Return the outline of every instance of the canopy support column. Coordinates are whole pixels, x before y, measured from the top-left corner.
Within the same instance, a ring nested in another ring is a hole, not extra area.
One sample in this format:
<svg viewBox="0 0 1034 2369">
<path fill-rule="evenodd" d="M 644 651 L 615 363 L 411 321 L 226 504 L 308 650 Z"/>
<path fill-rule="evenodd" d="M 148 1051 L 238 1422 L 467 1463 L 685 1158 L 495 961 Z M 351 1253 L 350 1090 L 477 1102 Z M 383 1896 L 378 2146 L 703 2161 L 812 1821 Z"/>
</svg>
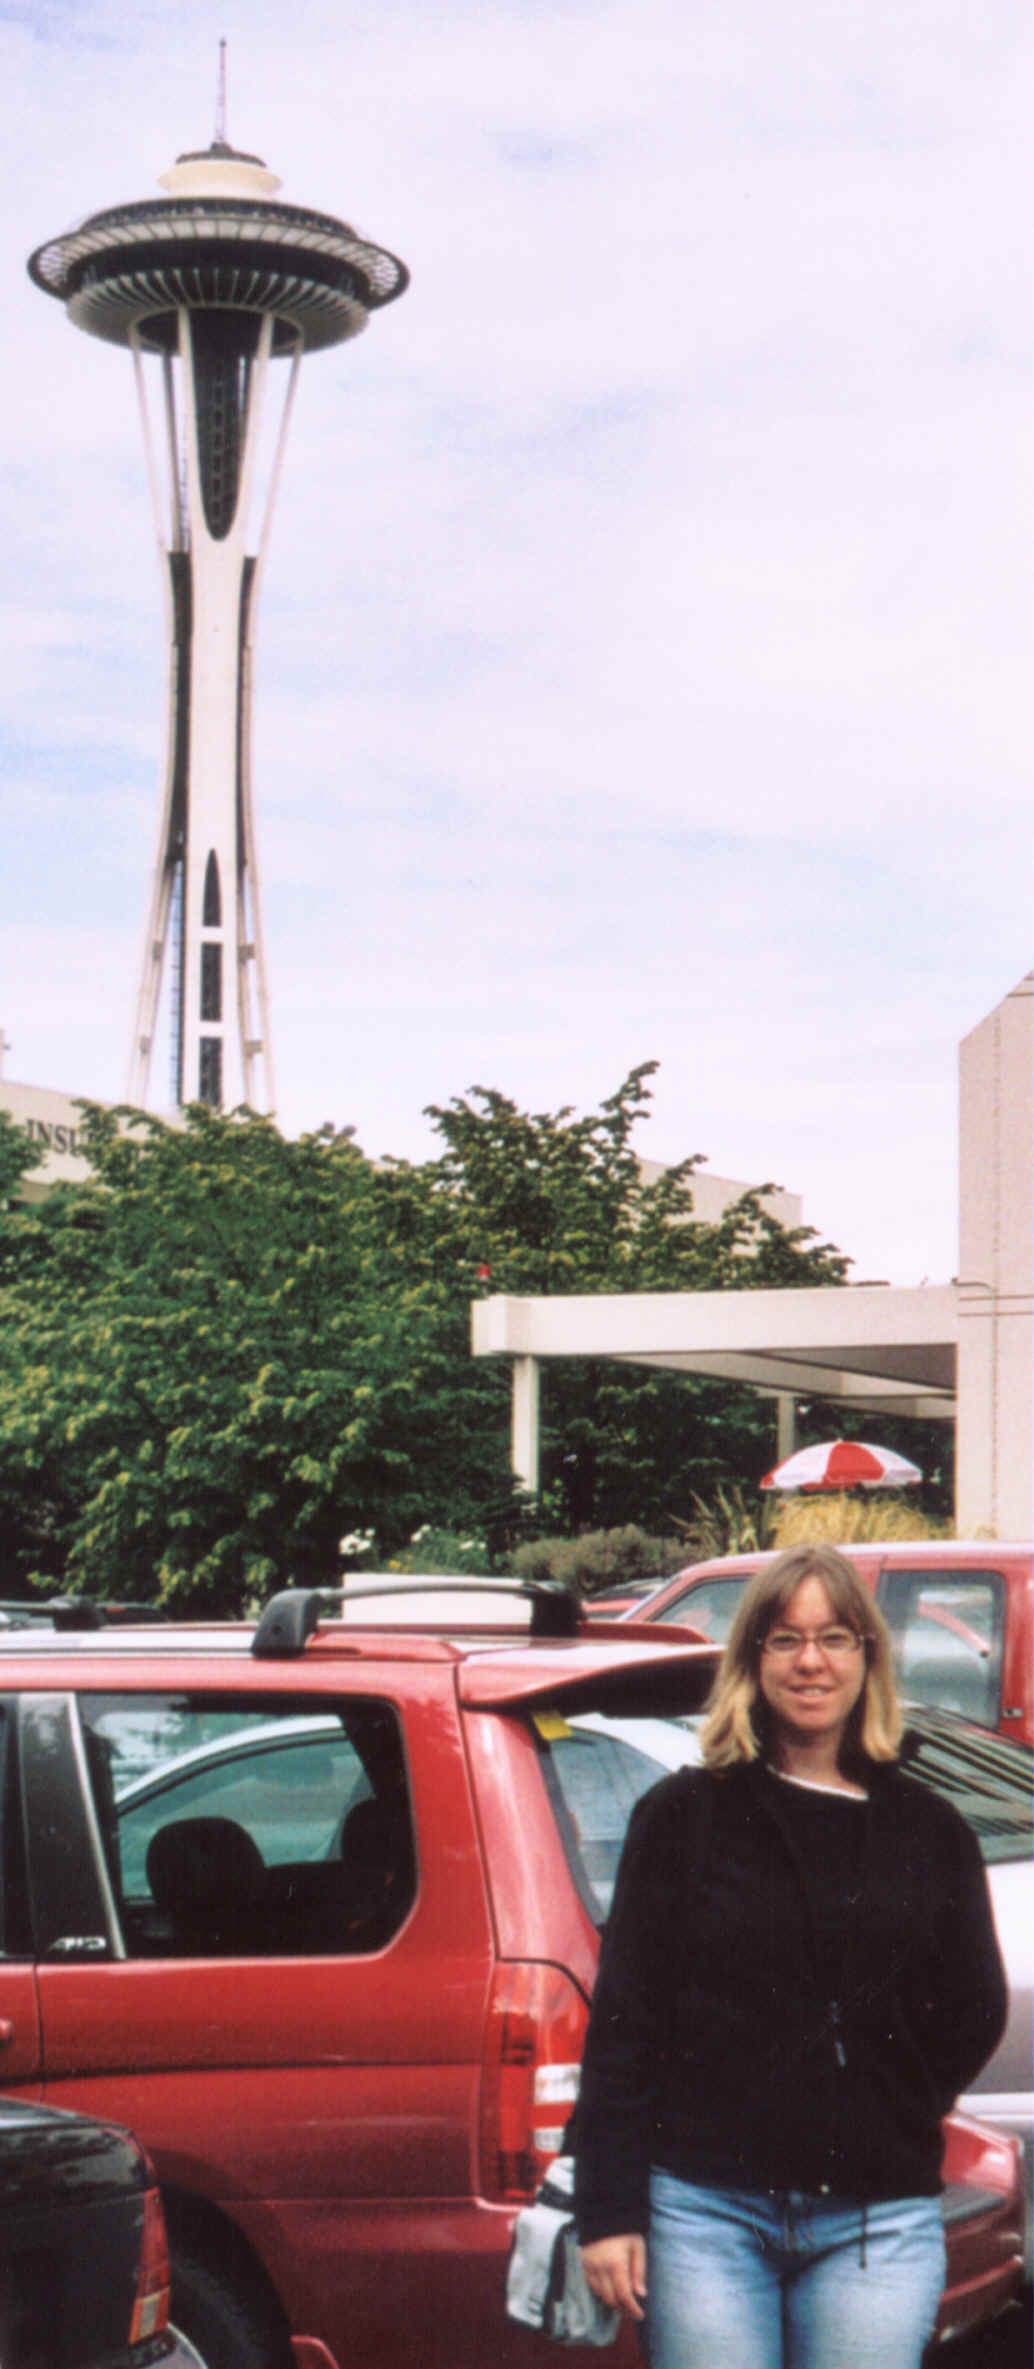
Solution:
<svg viewBox="0 0 1034 2369">
<path fill-rule="evenodd" d="M 777 1462 L 781 1463 L 795 1452 L 797 1444 L 796 1429 L 796 1401 L 792 1393 L 778 1392 L 777 1397 Z"/>
<path fill-rule="evenodd" d="M 539 1450 L 540 1360 L 532 1355 L 516 1355 L 512 1365 L 511 1460 L 517 1484 L 530 1495 L 537 1496 L 539 1489 Z"/>
</svg>

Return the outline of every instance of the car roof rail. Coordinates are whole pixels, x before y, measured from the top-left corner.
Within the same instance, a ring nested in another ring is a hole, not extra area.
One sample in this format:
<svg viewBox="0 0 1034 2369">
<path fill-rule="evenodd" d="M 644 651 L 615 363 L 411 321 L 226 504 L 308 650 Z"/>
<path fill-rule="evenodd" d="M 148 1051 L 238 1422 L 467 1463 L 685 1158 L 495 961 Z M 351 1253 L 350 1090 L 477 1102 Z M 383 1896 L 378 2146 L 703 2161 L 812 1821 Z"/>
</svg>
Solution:
<svg viewBox="0 0 1034 2369">
<path fill-rule="evenodd" d="M 251 1652 L 257 1658 L 292 1658 L 300 1656 L 323 1616 L 359 1601 L 405 1596 L 476 1595 L 495 1594 L 528 1602 L 531 1612 L 529 1631 L 531 1638 L 576 1636 L 581 1628 L 582 1600 L 577 1591 L 560 1582 L 483 1577 L 450 1579 L 439 1576 L 415 1580 L 399 1579 L 339 1588 L 288 1588 L 275 1593 L 261 1614 L 252 1639 Z"/>
<path fill-rule="evenodd" d="M 96 1599 L 74 1595 L 59 1595 L 52 1597 L 35 1596 L 30 1599 L 0 1599 L 0 1625 L 25 1626 L 63 1630 L 92 1630 L 115 1625 L 156 1624 L 168 1622 L 168 1611 L 163 1606 L 124 1599 Z"/>
<path fill-rule="evenodd" d="M 101 1602 L 83 1597 L 67 1596 L 45 1600 L 42 1607 L 56 1630 L 88 1630 L 99 1629 L 107 1625 L 106 1609 Z"/>
</svg>

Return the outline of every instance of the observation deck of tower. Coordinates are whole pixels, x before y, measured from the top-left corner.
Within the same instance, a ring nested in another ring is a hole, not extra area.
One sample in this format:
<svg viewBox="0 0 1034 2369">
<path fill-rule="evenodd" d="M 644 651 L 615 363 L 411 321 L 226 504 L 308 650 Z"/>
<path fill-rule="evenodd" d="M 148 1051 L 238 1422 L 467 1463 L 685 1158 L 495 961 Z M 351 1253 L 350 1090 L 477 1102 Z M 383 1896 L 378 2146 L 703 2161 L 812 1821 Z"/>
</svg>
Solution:
<svg viewBox="0 0 1034 2369">
<path fill-rule="evenodd" d="M 132 351 L 166 595 L 167 707 L 164 793 L 141 965 L 126 1090 L 129 1101 L 146 1103 L 163 977 L 168 967 L 174 1102 L 276 1108 L 251 782 L 253 643 L 259 581 L 302 355 L 352 338 L 409 284 L 404 264 L 336 218 L 279 200 L 280 179 L 259 159 L 227 144 L 223 94 L 210 148 L 183 154 L 159 180 L 168 196 L 109 208 L 34 251 L 27 267 L 38 288 L 64 302 L 73 325 Z M 260 420 L 275 360 L 287 365 L 280 422 L 254 550 L 247 547 Z M 154 435 L 147 383 L 158 378 L 162 432 Z"/>
</svg>

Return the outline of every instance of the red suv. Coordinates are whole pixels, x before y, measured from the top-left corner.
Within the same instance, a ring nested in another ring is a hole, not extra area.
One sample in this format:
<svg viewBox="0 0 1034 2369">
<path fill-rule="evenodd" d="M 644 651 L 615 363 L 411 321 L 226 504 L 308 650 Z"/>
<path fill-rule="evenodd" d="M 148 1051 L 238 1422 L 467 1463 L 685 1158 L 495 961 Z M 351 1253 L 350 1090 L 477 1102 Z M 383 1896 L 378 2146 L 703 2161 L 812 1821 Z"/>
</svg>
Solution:
<svg viewBox="0 0 1034 2369">
<path fill-rule="evenodd" d="M 1034 1705 L 1032 1701 L 1032 1547 L 1028 1545 L 936 1539 L 879 1543 L 847 1543 L 841 1548 L 875 1596 L 895 1639 L 898 1681 L 908 1698 L 947 1708 L 1029 1746 L 1034 1740 Z M 616 1599 L 607 1617 L 681 1625 L 724 1644 L 739 1600 L 749 1578 L 775 1556 L 756 1552 L 693 1563 L 643 1597 Z"/>
<path fill-rule="evenodd" d="M 326 1618 L 326 1599 L 290 1590 L 255 1625 L 11 1632 L 0 1641 L 2 1932 L 0 2035 L 3 2087 L 129 2122 L 157 2161 L 174 2260 L 172 2313 L 207 2369 L 443 2368 L 483 2358 L 503 2369 L 534 2369 L 541 2342 L 503 2319 L 504 2270 L 513 2215 L 560 2144 L 574 2093 L 598 1946 L 628 1812 L 645 1787 L 695 1749 L 691 1719 L 711 1680 L 713 1648 L 606 1636 L 369 1629 Z M 1016 2288 L 1021 2215 L 1016 2148 L 1010 2139 L 954 2116 L 946 2123 L 945 2206 L 950 2268 L 941 2333 L 991 2317 Z M 543 1598 L 532 1627 L 556 1626 L 556 1598 Z M 631 2336 L 621 2336 L 615 2364 L 639 2358 Z"/>
</svg>

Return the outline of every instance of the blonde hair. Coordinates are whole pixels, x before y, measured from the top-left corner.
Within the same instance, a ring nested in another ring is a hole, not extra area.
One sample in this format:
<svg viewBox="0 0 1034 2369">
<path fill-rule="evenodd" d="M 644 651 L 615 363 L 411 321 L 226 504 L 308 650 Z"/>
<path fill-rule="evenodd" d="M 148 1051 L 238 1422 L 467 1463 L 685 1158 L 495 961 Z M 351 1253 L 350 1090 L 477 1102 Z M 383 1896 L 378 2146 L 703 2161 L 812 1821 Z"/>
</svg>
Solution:
<svg viewBox="0 0 1034 2369">
<path fill-rule="evenodd" d="M 802 1544 L 787 1550 L 757 1572 L 741 1599 L 713 1686 L 700 1739 L 705 1766 L 718 1770 L 765 1756 L 770 1742 L 770 1716 L 760 1685 L 761 1650 L 768 1631 L 783 1615 L 802 1582 L 812 1576 L 822 1582 L 829 1599 L 834 1618 L 862 1636 L 867 1670 L 861 1693 L 848 1718 L 839 1756 L 845 1771 L 863 1762 L 885 1762 L 897 1760 L 903 1727 L 893 1669 L 891 1636 L 881 1613 L 849 1561 L 832 1546 Z"/>
</svg>

